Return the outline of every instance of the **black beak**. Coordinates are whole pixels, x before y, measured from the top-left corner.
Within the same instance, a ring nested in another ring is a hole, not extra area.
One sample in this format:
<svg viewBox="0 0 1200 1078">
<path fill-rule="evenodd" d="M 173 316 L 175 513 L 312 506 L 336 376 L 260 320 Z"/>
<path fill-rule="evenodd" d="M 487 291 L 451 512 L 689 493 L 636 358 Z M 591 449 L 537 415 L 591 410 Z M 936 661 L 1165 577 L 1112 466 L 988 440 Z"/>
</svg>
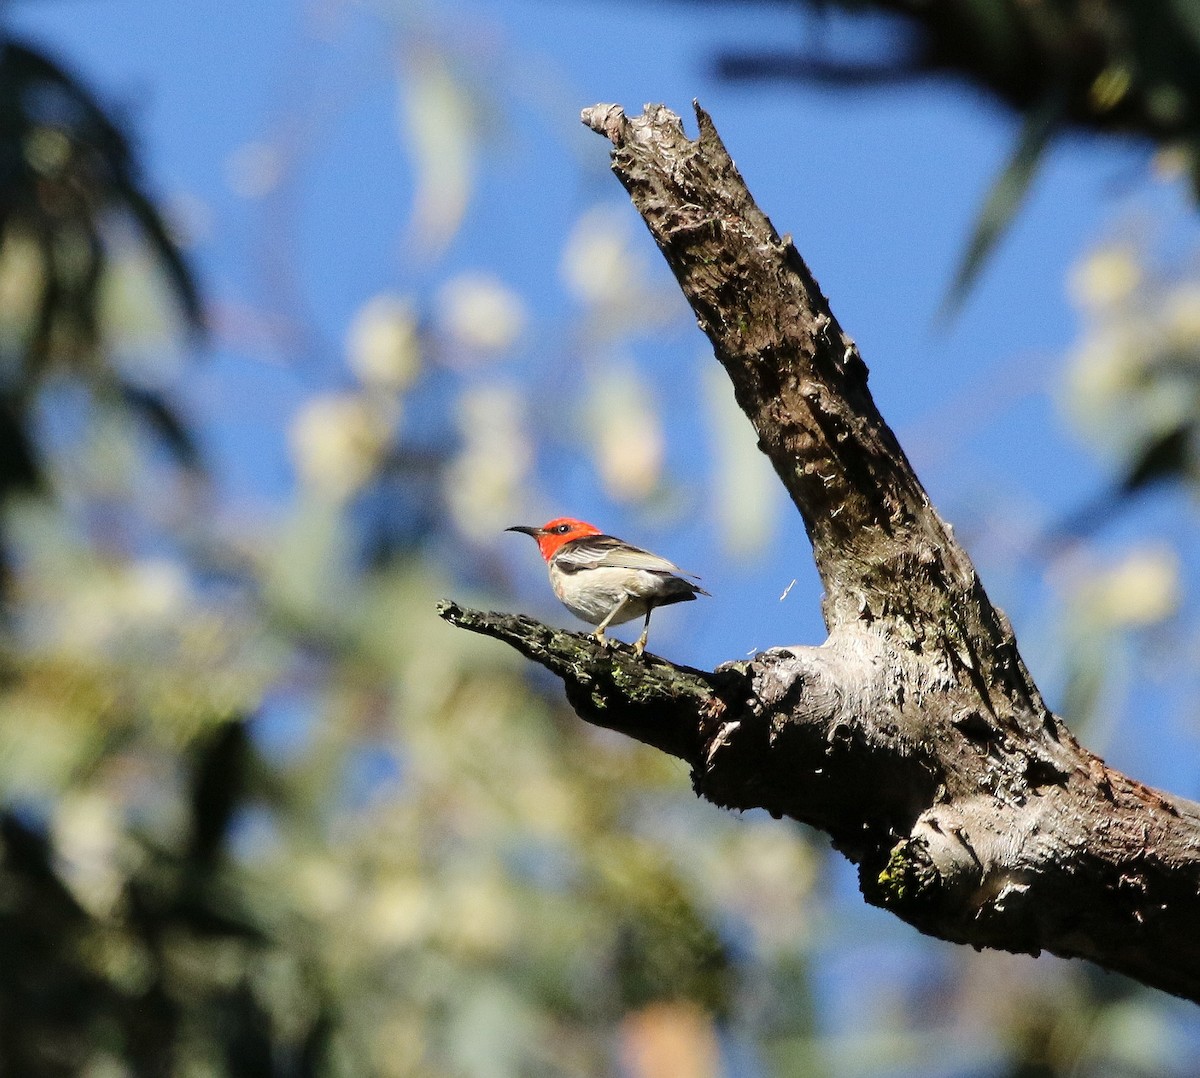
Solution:
<svg viewBox="0 0 1200 1078">
<path fill-rule="evenodd" d="M 540 527 L 535 527 L 519 525 L 506 528 L 505 530 L 511 532 L 517 532 L 529 535 L 536 538 L 544 533 Z"/>
</svg>

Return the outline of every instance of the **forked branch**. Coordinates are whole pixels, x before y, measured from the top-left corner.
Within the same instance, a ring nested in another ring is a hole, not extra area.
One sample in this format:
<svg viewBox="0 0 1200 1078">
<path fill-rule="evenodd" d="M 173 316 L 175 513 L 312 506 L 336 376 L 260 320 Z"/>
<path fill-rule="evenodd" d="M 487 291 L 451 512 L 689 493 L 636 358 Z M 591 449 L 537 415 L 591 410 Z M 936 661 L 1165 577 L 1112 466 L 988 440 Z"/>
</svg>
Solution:
<svg viewBox="0 0 1200 1078">
<path fill-rule="evenodd" d="M 679 118 L 659 105 L 632 119 L 615 105 L 585 109 L 582 120 L 613 143 L 613 166 L 679 282 L 773 465 L 804 519 L 824 588 L 828 639 L 822 646 L 777 649 L 705 674 L 508 615 L 482 614 L 444 603 L 441 614 L 455 624 L 505 640 L 562 677 L 572 704 L 584 719 L 628 734 L 689 761 L 697 793 L 729 808 L 763 807 L 824 829 L 856 864 L 865 897 L 934 936 L 984 947 L 1081 957 L 1200 1002 L 1200 806 L 1148 788 L 1114 771 L 1080 746 L 1045 705 L 1020 656 L 1008 620 L 990 602 L 967 555 L 938 515 L 868 392 L 866 368 L 790 239 L 780 237 L 753 201 L 706 113 L 696 107 L 700 136 L 688 139 Z"/>
</svg>

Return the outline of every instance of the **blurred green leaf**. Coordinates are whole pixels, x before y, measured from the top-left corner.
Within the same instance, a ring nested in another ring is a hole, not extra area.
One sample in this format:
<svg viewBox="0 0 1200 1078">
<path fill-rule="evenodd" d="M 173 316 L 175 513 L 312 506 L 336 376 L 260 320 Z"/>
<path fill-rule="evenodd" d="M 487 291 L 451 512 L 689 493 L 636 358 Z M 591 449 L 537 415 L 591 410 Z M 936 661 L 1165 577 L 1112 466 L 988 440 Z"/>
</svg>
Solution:
<svg viewBox="0 0 1200 1078">
<path fill-rule="evenodd" d="M 202 471 L 202 457 L 200 448 L 192 432 L 175 408 L 161 392 L 122 380 L 118 380 L 118 390 L 123 401 L 160 441 L 181 468 L 194 472 Z"/>
<path fill-rule="evenodd" d="M 196 872 L 210 868 L 226 837 L 234 812 L 245 796 L 245 787 L 250 747 L 244 721 L 239 718 L 227 722 L 211 733 L 198 751 L 192 794 L 192 821 L 187 856 L 195 865 Z"/>
<path fill-rule="evenodd" d="M 103 233 L 112 214 L 122 214 L 132 221 L 156 258 L 190 327 L 201 329 L 202 312 L 195 280 L 161 215 L 141 187 L 126 136 L 87 88 L 42 52 L 6 36 L 0 39 L 0 103 L 5 107 L 0 136 L 8 141 L 7 170 L 0 170 L 0 243 L 17 230 L 35 237 L 44 267 L 44 282 L 29 340 L 30 374 L 41 374 L 50 360 L 77 362 L 102 343 L 98 341 L 97 303 L 99 282 L 106 271 L 107 258 Z"/>
<path fill-rule="evenodd" d="M 423 255 L 439 255 L 459 229 L 474 186 L 475 156 L 474 106 L 464 80 L 452 73 L 442 52 L 417 45 L 407 51 L 399 72 L 400 105 L 398 119 L 414 165 L 415 185 L 411 226 L 413 248 Z"/>
<path fill-rule="evenodd" d="M 1043 156 L 1063 119 L 1063 104 L 1059 95 L 1052 95 L 1026 117 L 1011 158 L 993 184 L 977 219 L 970 239 L 940 312 L 940 318 L 951 318 L 958 311 L 989 257 L 1011 225 L 1029 190 Z"/>
<path fill-rule="evenodd" d="M 1194 433 L 1191 423 L 1185 423 L 1163 432 L 1143 447 L 1120 482 L 1122 493 L 1129 494 L 1156 483 L 1179 478 L 1189 469 L 1193 459 L 1192 445 Z"/>
</svg>

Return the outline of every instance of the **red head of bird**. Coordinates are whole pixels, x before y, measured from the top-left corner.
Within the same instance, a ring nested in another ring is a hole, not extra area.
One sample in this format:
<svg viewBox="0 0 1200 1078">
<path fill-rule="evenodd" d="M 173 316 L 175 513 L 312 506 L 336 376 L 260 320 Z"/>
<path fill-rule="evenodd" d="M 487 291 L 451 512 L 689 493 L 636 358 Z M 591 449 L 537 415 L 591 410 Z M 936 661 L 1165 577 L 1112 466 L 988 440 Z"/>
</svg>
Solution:
<svg viewBox="0 0 1200 1078">
<path fill-rule="evenodd" d="M 563 545 L 584 537 L 602 534 L 600 530 L 589 523 L 572 518 L 556 518 L 539 527 L 523 526 L 513 526 L 505 530 L 531 535 L 535 538 L 542 556 L 548 564 Z"/>
</svg>

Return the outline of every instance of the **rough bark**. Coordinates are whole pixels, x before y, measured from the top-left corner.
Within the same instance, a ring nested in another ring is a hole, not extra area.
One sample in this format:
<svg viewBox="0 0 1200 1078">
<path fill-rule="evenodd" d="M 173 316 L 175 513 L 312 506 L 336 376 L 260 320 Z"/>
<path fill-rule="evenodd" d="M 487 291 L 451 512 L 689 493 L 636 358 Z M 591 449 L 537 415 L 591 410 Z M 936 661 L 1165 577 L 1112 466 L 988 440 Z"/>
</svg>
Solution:
<svg viewBox="0 0 1200 1078">
<path fill-rule="evenodd" d="M 969 558 L 938 515 L 868 392 L 866 367 L 795 248 L 756 206 L 707 115 L 697 106 L 699 138 L 688 139 L 679 118 L 659 105 L 632 119 L 617 106 L 585 109 L 583 122 L 613 141 L 613 168 L 654 237 L 711 342 L 766 453 L 803 517 L 826 593 L 823 610 L 830 636 L 822 646 L 775 649 L 710 673 L 684 668 L 509 615 L 483 614 L 445 603 L 440 613 L 454 624 L 503 639 L 562 677 L 571 703 L 584 719 L 637 737 L 690 763 L 696 793 L 731 809 L 760 807 L 822 828 L 858 867 L 863 895 L 931 935 L 980 947 L 1084 957 L 1160 988 L 1200 1002 L 1200 806 L 1121 776 L 1081 746 L 1045 704 L 1022 661 L 1008 620 L 989 601 Z"/>
</svg>

